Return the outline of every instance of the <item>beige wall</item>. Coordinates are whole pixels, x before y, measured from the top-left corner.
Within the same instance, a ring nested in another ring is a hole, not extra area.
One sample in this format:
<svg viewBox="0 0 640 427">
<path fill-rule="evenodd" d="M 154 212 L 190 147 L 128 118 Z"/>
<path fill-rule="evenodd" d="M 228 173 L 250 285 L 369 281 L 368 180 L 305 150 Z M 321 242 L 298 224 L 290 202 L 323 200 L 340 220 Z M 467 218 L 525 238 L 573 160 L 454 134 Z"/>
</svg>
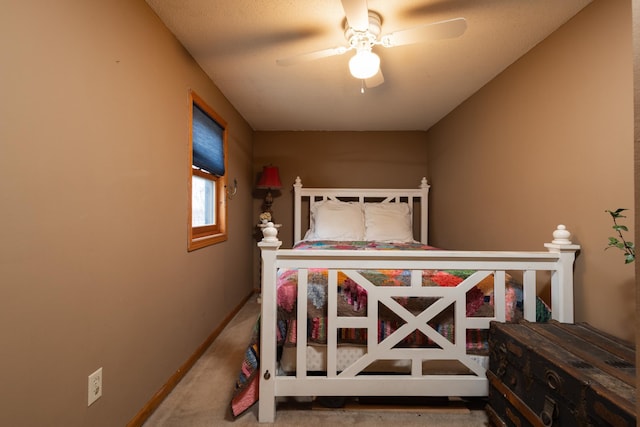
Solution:
<svg viewBox="0 0 640 427">
<path fill-rule="evenodd" d="M 418 131 L 414 132 L 329 132 L 294 131 L 290 132 L 256 132 L 254 139 L 254 174 L 256 183 L 263 166 L 271 164 L 279 167 L 283 187 L 274 199 L 273 209 L 276 221 L 282 224 L 279 237 L 283 242 L 283 247 L 291 247 L 293 240 L 293 198 L 292 187 L 296 176 L 300 176 L 304 186 L 311 187 L 418 188 L 421 178 L 427 175 L 427 158 L 426 133 Z M 264 194 L 256 191 L 253 210 L 254 217 L 257 222 Z M 254 255 L 254 286 L 259 289 L 259 254 L 256 248 Z"/>
<path fill-rule="evenodd" d="M 584 321 L 625 339 L 635 340 L 635 286 L 633 265 L 624 265 L 622 252 L 603 250 L 612 234 L 610 219 L 605 209 L 634 208 L 633 163 L 633 96 L 631 10 L 629 1 L 596 0 L 567 24 L 536 47 L 429 131 L 429 177 L 432 184 L 431 213 L 431 235 L 433 243 L 444 247 L 474 249 L 542 249 L 556 224 L 563 223 L 574 233 L 574 241 L 583 246 L 576 263 L 575 305 L 576 321 Z M 625 222 L 631 229 L 629 235 L 633 241 L 633 212 Z"/>
<path fill-rule="evenodd" d="M 634 190 L 635 224 L 635 242 L 639 242 L 640 232 L 640 215 L 638 215 L 640 208 L 640 188 L 638 184 L 640 181 L 640 0 L 632 0 L 632 6 L 633 26 L 632 24 L 633 38 L 634 78 L 634 180 L 635 186 Z M 636 279 L 636 315 L 640 304 L 640 288 L 638 285 L 638 274 L 640 271 L 640 266 L 636 261 L 635 265 Z M 640 319 L 636 316 L 636 347 L 640 340 Z M 640 400 L 636 399 L 636 414 L 640 412 Z M 636 366 L 640 365 L 640 354 L 636 353 Z M 635 378 L 639 378 L 637 372 Z M 637 386 L 638 380 L 635 381 Z"/>
<path fill-rule="evenodd" d="M 634 192 L 635 222 L 635 243 L 640 235 L 640 215 L 637 214 L 640 210 L 640 187 L 637 186 L 640 181 L 640 107 L 640 0 L 633 0 L 631 3 L 632 7 L 633 21 L 632 29 L 633 31 L 633 82 L 634 128 L 634 181 L 635 185 Z M 640 271 L 640 265 L 636 262 L 635 266 L 636 278 L 636 349 L 640 340 L 640 319 L 637 315 L 640 304 L 640 288 L 638 285 L 638 274 Z M 636 397 L 636 414 L 640 412 L 640 399 Z M 640 355 L 636 350 L 636 366 L 640 365 Z M 640 376 L 640 372 L 636 372 L 636 385 Z"/>
<path fill-rule="evenodd" d="M 293 234 L 293 209 L 292 186 L 297 175 L 301 177 L 304 186 L 313 187 L 329 187 L 398 188 L 419 187 L 420 179 L 427 174 L 427 161 L 426 132 L 301 132 L 256 132 L 254 139 L 254 172 L 256 180 L 264 165 L 272 164 L 279 167 L 283 188 L 274 200 L 273 210 L 276 220 L 282 223 L 281 238 L 286 246 L 291 246 Z M 257 192 L 254 204 L 254 214 L 256 221 L 260 210 L 262 194 Z"/>
<path fill-rule="evenodd" d="M 142 0 L 118 0 L 91 2 L 82 0 L 3 2 L 0 24 L 2 63 L 0 67 L 0 368 L 0 426 L 121 426 L 126 424 L 251 290 L 251 269 L 237 269 L 252 252 L 251 228 L 252 130 Z M 229 175 L 240 183 L 238 195 L 229 202 L 229 241 L 187 254 L 188 89 L 194 88 L 229 124 Z M 104 397 L 87 409 L 87 375 L 103 366 Z"/>
</svg>

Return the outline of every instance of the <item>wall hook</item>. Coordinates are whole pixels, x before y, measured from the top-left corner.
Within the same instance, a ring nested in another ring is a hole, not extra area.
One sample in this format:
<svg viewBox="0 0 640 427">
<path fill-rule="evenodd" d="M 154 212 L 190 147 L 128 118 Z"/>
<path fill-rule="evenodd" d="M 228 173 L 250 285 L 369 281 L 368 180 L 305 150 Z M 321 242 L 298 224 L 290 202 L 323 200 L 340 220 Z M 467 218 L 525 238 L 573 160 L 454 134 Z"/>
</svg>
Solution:
<svg viewBox="0 0 640 427">
<path fill-rule="evenodd" d="M 237 179 L 234 178 L 233 183 L 233 187 L 230 188 L 228 185 L 226 187 L 226 192 L 228 199 L 233 199 L 233 197 L 237 194 L 238 188 Z"/>
</svg>

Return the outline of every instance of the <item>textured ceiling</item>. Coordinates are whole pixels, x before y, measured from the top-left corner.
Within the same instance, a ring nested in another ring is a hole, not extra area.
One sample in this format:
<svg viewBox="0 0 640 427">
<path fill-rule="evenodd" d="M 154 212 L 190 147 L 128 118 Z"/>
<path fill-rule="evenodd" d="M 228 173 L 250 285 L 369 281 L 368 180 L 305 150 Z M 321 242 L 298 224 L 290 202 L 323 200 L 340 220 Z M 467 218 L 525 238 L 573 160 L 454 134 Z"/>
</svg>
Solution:
<svg viewBox="0 0 640 427">
<path fill-rule="evenodd" d="M 453 39 L 435 40 L 387 49 L 378 45 L 374 49 L 380 56 L 385 83 L 361 93 L 361 82 L 349 74 L 348 61 L 352 53 L 284 66 L 277 65 L 275 60 L 346 44 L 343 29 L 345 14 L 340 0 L 145 0 L 255 130 L 426 130 L 586 6 L 590 0 L 368 0 L 368 8 L 382 14 L 382 34 L 461 16 L 467 20 L 467 31 L 461 36 Z"/>
</svg>

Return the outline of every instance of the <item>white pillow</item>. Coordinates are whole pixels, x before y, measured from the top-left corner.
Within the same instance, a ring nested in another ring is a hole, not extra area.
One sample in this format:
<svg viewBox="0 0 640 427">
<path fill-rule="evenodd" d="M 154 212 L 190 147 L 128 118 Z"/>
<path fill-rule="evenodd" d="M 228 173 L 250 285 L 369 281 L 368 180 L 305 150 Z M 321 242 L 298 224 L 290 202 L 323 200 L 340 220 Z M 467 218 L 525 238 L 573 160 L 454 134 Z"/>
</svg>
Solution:
<svg viewBox="0 0 640 427">
<path fill-rule="evenodd" d="M 364 207 L 365 225 L 365 240 L 370 241 L 403 242 L 413 241 L 413 231 L 409 207 L 407 203 L 365 203 Z"/>
<path fill-rule="evenodd" d="M 312 228 L 305 238 L 309 240 L 328 240 L 359 241 L 364 240 L 364 217 L 361 203 L 355 202 L 345 202 L 330 200 L 315 202 L 311 210 L 311 223 Z"/>
</svg>

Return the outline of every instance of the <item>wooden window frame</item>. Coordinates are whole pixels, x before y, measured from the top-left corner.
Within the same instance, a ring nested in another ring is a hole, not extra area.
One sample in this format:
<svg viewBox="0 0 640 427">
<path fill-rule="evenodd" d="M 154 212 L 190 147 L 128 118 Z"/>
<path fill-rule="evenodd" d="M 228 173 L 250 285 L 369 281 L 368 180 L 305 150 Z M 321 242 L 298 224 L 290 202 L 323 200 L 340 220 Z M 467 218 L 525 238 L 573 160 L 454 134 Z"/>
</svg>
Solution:
<svg viewBox="0 0 640 427">
<path fill-rule="evenodd" d="M 188 251 L 199 249 L 227 240 L 227 216 L 226 193 L 227 173 L 226 169 L 227 163 L 227 123 L 198 95 L 190 89 L 189 94 L 189 137 L 188 210 Z M 223 128 L 223 152 L 225 168 L 224 176 L 217 176 L 202 170 L 193 167 L 193 108 L 194 104 L 219 125 Z M 216 194 L 215 200 L 216 218 L 216 225 L 192 226 L 192 184 L 194 175 L 214 182 Z"/>
</svg>

